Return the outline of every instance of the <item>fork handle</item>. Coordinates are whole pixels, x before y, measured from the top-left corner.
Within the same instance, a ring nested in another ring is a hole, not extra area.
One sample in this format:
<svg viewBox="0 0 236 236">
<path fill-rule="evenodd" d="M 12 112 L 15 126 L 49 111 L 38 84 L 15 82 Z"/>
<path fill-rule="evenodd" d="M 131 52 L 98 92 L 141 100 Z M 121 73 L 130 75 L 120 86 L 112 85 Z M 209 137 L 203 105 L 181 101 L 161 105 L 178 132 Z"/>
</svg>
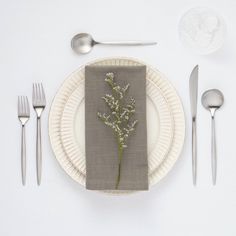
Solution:
<svg viewBox="0 0 236 236">
<path fill-rule="evenodd" d="M 26 147 L 25 132 L 25 125 L 22 125 L 21 143 L 21 170 L 22 180 L 22 184 L 25 185 L 26 181 Z"/>
<path fill-rule="evenodd" d="M 36 148 L 36 160 L 37 176 L 37 184 L 40 185 L 41 183 L 42 164 L 42 153 L 41 136 L 41 121 L 40 117 L 37 117 L 37 131 Z"/>
</svg>

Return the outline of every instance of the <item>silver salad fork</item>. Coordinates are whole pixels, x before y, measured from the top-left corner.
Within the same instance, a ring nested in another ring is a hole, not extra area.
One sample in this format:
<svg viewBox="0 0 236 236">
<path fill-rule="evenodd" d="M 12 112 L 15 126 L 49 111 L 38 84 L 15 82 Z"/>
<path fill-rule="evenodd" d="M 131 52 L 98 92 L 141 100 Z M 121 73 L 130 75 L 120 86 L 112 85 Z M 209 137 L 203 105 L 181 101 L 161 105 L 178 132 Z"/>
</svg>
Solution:
<svg viewBox="0 0 236 236">
<path fill-rule="evenodd" d="M 25 185 L 26 181 L 26 149 L 25 130 L 25 126 L 30 117 L 30 110 L 28 100 L 29 99 L 25 96 L 18 96 L 18 117 L 21 123 L 22 128 L 21 141 L 21 170 L 22 180 L 22 184 Z"/>
</svg>

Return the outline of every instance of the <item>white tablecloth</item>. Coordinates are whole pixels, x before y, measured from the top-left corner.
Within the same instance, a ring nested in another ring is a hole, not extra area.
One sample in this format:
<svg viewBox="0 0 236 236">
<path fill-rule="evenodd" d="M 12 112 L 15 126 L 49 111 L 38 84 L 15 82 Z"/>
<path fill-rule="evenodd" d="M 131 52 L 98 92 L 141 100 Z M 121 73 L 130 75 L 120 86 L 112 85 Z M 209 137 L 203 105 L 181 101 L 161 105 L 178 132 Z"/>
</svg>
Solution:
<svg viewBox="0 0 236 236">
<path fill-rule="evenodd" d="M 1 108 L 0 117 L 1 124 L 0 145 L 0 236 L 85 235 L 115 235 L 132 235 L 141 236 L 145 235 L 178 236 L 189 235 L 193 236 L 222 235 L 232 236 L 236 234 L 235 218 L 236 212 L 236 142 L 234 133 L 236 129 L 235 117 L 236 95 L 235 89 L 236 35 L 235 25 L 236 19 L 236 2 L 232 0 L 187 0 L 114 1 L 102 0 L 98 1 L 84 0 L 55 1 L 0 0 L 0 81 Z M 49 142 L 47 122 L 48 112 L 52 99 L 65 77 L 81 65 L 91 60 L 108 56 L 128 56 L 140 59 L 156 67 L 169 78 L 178 91 L 183 101 L 187 119 L 186 142 L 181 156 L 169 175 L 149 191 L 123 197 L 111 197 L 95 192 L 87 191 L 67 176 L 60 167 L 53 155 Z M 218 153 L 218 177 L 216 187 L 212 187 L 211 180 L 210 145 L 210 114 L 199 105 L 198 133 L 199 141 L 198 184 L 195 189 L 192 184 L 191 161 L 191 128 L 188 83 L 189 74 L 196 63 L 200 66 L 199 97 L 205 89 L 216 87 L 225 93 L 225 106 L 216 114 Z M 182 47 L 178 38 L 177 28 L 180 17 L 188 9 L 199 5 L 213 8 L 224 17 L 228 28 L 228 34 L 224 47 L 214 54 L 207 56 L 197 56 Z M 35 113 L 31 110 L 31 119 L 27 126 L 27 165 L 27 186 L 22 188 L 20 174 L 20 125 L 17 119 L 16 107 L 17 95 L 24 94 L 31 98 L 32 86 L 33 81 L 42 81 L 46 91 L 48 105 L 43 117 L 43 173 L 42 184 L 39 188 L 36 183 L 35 156 Z M 96 46 L 91 54 L 84 56 L 76 56 L 70 48 L 70 40 L 77 32 L 89 32 L 98 40 L 134 39 L 157 40 L 159 45 L 153 47 L 113 48 Z"/>
</svg>

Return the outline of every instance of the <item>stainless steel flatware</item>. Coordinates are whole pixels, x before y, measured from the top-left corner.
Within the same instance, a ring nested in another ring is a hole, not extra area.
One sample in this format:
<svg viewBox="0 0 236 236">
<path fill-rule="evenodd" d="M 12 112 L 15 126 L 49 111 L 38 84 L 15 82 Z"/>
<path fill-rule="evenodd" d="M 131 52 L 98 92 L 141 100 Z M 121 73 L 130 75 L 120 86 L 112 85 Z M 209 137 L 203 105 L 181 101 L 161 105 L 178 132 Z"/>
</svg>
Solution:
<svg viewBox="0 0 236 236">
<path fill-rule="evenodd" d="M 192 168 L 193 180 L 193 184 L 196 185 L 197 175 L 197 127 L 196 123 L 197 117 L 197 110 L 198 90 L 198 65 L 196 65 L 192 71 L 190 77 L 189 83 L 190 97 L 191 112 L 192 118 Z"/>
<path fill-rule="evenodd" d="M 21 170 L 22 180 L 22 184 L 25 185 L 26 181 L 26 147 L 25 130 L 25 126 L 30 117 L 30 110 L 28 100 L 29 99 L 25 96 L 19 96 L 18 99 L 18 117 L 21 123 L 22 128 L 21 141 Z"/>
<path fill-rule="evenodd" d="M 213 185 L 217 184 L 216 183 L 217 167 L 216 142 L 215 131 L 215 114 L 216 110 L 220 108 L 223 105 L 224 101 L 224 97 L 221 91 L 220 91 L 216 89 L 210 89 L 212 90 L 208 90 L 202 94 L 202 104 L 206 109 L 210 111 L 211 117 L 211 124 L 212 122 L 211 129 L 212 134 L 211 139 L 211 154 L 212 172 L 212 177 Z"/>
<path fill-rule="evenodd" d="M 33 86 L 33 92 L 32 97 L 33 103 L 33 107 L 36 113 L 37 117 L 37 128 L 36 147 L 36 157 L 37 177 L 37 182 L 39 186 L 41 182 L 42 166 L 42 152 L 41 133 L 41 116 L 46 105 L 46 100 L 44 91 L 43 86 L 41 83 L 34 83 Z"/>
<path fill-rule="evenodd" d="M 88 53 L 92 50 L 93 46 L 101 44 L 103 45 L 107 45 L 128 46 L 139 46 L 154 45 L 158 43 L 154 42 L 138 41 L 117 41 L 101 42 L 95 41 L 92 37 L 92 36 L 86 33 L 79 33 L 72 38 L 71 42 L 71 46 L 74 51 L 78 54 L 84 54 Z"/>
</svg>

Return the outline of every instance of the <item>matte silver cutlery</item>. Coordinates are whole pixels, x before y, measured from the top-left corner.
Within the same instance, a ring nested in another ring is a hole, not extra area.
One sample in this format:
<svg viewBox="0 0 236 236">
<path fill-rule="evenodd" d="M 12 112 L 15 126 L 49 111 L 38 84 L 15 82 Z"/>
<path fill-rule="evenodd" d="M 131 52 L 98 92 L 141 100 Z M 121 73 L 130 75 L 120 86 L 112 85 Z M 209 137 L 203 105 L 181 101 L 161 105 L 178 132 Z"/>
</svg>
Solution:
<svg viewBox="0 0 236 236">
<path fill-rule="evenodd" d="M 211 115 L 211 153 L 212 173 L 212 177 L 213 185 L 217 184 L 216 183 L 217 167 L 216 142 L 215 131 L 215 114 L 216 110 L 220 108 L 223 105 L 224 101 L 224 97 L 221 91 L 220 91 L 216 89 L 210 89 L 212 90 L 208 90 L 202 94 L 202 104 L 206 109 L 210 111 Z"/>
<path fill-rule="evenodd" d="M 139 46 L 154 45 L 158 43 L 154 42 L 138 41 L 117 41 L 99 42 L 94 40 L 90 34 L 84 33 L 79 33 L 72 38 L 71 42 L 71 46 L 74 51 L 78 54 L 84 54 L 88 53 L 92 50 L 93 46 L 101 44 L 104 45 L 110 45 L 115 46 L 113 45 L 120 46 Z"/>
<path fill-rule="evenodd" d="M 41 83 L 34 83 L 33 86 L 33 92 L 32 97 L 33 103 L 33 107 L 36 113 L 37 117 L 37 128 L 36 147 L 36 157 L 37 177 L 37 182 L 39 186 L 41 182 L 42 168 L 42 152 L 41 133 L 41 116 L 45 108 L 46 104 L 46 100 L 44 91 L 43 86 Z"/>
<path fill-rule="evenodd" d="M 22 128 L 21 141 L 21 170 L 22 180 L 22 184 L 25 185 L 26 181 L 26 147 L 25 130 L 25 126 L 30 117 L 30 110 L 28 100 L 29 99 L 25 96 L 19 96 L 18 99 L 18 117 L 21 123 Z"/>
<path fill-rule="evenodd" d="M 193 184 L 196 185 L 197 175 L 197 126 L 196 122 L 197 118 L 197 110 L 198 90 L 198 65 L 196 65 L 192 71 L 190 77 L 189 83 L 190 97 L 191 112 L 192 118 L 192 168 L 193 180 Z"/>
</svg>

